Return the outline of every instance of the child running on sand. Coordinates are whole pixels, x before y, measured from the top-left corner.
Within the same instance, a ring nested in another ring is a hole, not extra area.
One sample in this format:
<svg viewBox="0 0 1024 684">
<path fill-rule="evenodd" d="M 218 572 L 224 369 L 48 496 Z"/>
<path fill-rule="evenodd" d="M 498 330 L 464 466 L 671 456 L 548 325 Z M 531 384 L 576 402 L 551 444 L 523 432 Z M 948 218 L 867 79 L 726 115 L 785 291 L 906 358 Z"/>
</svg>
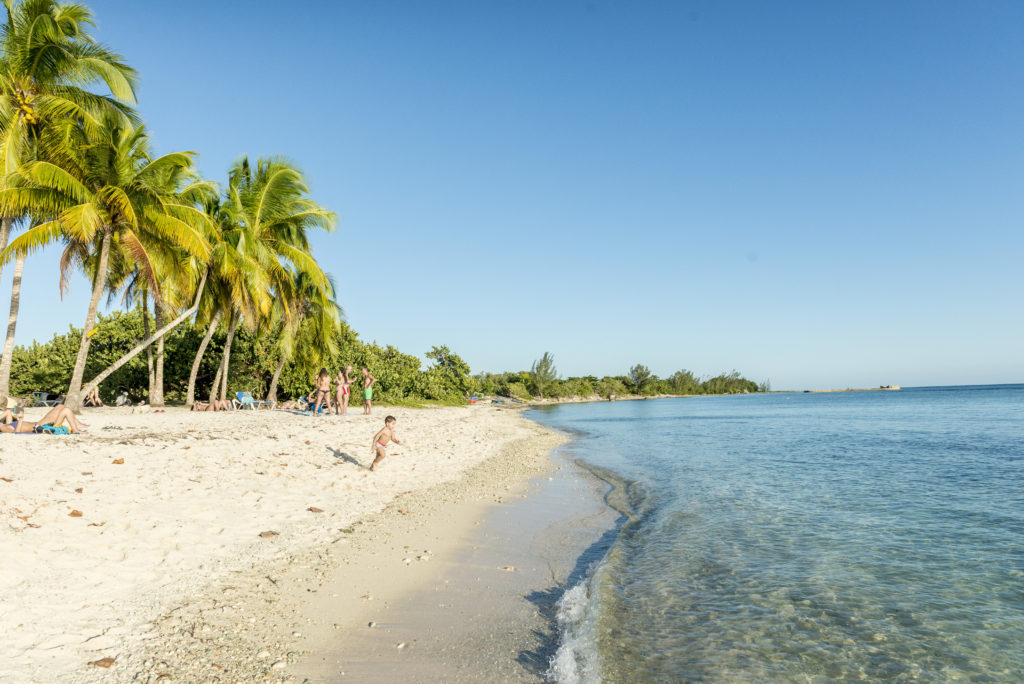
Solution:
<svg viewBox="0 0 1024 684">
<path fill-rule="evenodd" d="M 371 452 L 376 455 L 375 459 L 371 465 L 369 470 L 374 471 L 377 464 L 387 456 L 386 447 L 389 441 L 394 441 L 397 445 L 402 443 L 394 436 L 394 427 L 397 418 L 390 415 L 385 418 L 385 426 L 374 437 L 371 446 Z"/>
<path fill-rule="evenodd" d="M 364 415 L 370 415 L 372 412 L 372 396 L 373 392 L 372 387 L 376 380 L 375 376 L 372 376 L 366 367 L 363 367 L 361 372 L 363 376 L 363 401 Z"/>
</svg>

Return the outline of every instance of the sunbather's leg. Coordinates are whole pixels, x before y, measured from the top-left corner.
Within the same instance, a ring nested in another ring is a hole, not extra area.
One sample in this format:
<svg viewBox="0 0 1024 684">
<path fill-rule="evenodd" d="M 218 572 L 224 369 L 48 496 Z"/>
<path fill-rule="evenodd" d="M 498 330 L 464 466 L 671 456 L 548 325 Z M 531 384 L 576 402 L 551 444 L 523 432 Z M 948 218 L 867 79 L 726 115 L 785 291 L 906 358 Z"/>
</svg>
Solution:
<svg viewBox="0 0 1024 684">
<path fill-rule="evenodd" d="M 60 425 L 66 421 L 72 433 L 84 432 L 84 428 L 89 426 L 79 421 L 70 409 L 63 405 L 59 405 L 54 407 L 39 421 L 35 424 L 42 425 L 51 424 L 55 426 Z"/>
</svg>

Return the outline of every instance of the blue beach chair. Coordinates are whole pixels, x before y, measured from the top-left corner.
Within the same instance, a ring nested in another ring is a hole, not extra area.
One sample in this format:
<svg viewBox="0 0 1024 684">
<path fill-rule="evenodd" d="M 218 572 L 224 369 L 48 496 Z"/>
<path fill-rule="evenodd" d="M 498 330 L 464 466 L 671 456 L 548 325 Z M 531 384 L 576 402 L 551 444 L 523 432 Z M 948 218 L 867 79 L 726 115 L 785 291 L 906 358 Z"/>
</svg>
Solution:
<svg viewBox="0 0 1024 684">
<path fill-rule="evenodd" d="M 276 408 L 276 402 L 270 401 L 259 401 L 255 400 L 250 392 L 236 392 L 236 398 L 232 401 L 238 409 L 247 408 L 254 410 L 267 405 L 271 409 Z"/>
<path fill-rule="evenodd" d="M 32 407 L 39 406 L 52 407 L 58 403 L 58 399 L 50 399 L 48 392 L 32 392 L 33 400 Z"/>
</svg>

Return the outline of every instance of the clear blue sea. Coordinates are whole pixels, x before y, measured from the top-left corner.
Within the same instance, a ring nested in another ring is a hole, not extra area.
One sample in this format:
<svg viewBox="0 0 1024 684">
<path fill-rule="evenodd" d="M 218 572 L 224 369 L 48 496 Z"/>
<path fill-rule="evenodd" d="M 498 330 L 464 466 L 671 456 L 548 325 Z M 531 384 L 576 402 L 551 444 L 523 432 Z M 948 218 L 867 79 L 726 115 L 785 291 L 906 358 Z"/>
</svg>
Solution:
<svg viewBox="0 0 1024 684">
<path fill-rule="evenodd" d="M 909 388 L 900 391 L 726 396 L 556 406 L 530 412 L 531 418 L 576 434 L 569 454 L 610 482 L 609 503 L 622 512 L 617 531 L 583 579 L 565 592 L 559 607 L 560 644 L 548 677 L 563 682 L 806 681 L 1024 681 L 1024 385 Z"/>
</svg>

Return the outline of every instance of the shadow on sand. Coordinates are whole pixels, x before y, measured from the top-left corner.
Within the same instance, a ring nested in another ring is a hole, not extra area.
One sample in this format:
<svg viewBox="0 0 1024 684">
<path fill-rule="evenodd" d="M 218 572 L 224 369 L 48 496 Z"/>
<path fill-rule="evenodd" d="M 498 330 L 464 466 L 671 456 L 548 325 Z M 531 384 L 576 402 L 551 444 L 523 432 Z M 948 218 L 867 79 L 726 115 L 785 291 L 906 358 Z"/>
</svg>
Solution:
<svg viewBox="0 0 1024 684">
<path fill-rule="evenodd" d="M 327 447 L 334 457 L 339 460 L 356 466 L 362 468 L 367 468 L 362 464 L 354 457 L 347 453 L 331 447 Z"/>
</svg>

